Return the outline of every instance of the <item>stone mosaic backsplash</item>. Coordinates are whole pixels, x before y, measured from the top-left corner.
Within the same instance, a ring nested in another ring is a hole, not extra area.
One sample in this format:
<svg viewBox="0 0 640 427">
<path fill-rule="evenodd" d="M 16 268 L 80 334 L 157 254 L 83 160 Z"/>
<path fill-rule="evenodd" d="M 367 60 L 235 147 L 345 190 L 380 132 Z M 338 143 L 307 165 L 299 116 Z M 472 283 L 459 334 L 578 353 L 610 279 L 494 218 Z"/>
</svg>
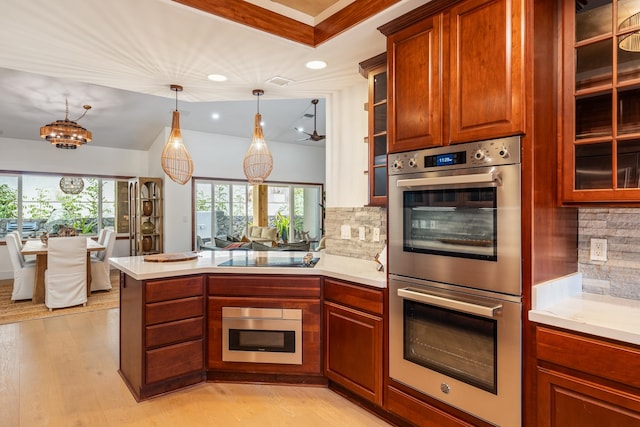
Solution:
<svg viewBox="0 0 640 427">
<path fill-rule="evenodd" d="M 587 292 L 637 300 L 640 300 L 640 209 L 626 208 L 580 208 L 579 213 L 578 259 L 579 270 L 583 276 L 583 290 Z M 590 261 L 590 242 L 590 238 L 607 239 L 607 261 Z"/>
<path fill-rule="evenodd" d="M 373 260 L 376 254 L 382 251 L 386 243 L 387 237 L 386 208 L 374 207 L 349 207 L 347 208 L 327 208 L 325 214 L 325 244 L 327 253 L 355 258 Z M 351 239 L 341 239 L 341 229 L 342 225 L 350 225 Z M 372 242 L 373 228 L 380 228 L 380 242 Z M 359 240 L 359 227 L 365 227 L 365 240 Z"/>
</svg>

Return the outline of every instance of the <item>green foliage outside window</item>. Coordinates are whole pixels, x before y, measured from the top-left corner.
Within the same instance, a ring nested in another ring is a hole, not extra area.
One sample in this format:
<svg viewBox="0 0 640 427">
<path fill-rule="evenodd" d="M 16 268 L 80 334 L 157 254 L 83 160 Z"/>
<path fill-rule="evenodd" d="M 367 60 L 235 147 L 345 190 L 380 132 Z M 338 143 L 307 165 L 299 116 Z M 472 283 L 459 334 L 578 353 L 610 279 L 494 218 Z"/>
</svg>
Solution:
<svg viewBox="0 0 640 427">
<path fill-rule="evenodd" d="M 17 195 L 17 190 L 11 188 L 6 184 L 0 184 L 0 218 L 7 218 L 12 219 L 17 218 L 18 214 Z"/>
</svg>

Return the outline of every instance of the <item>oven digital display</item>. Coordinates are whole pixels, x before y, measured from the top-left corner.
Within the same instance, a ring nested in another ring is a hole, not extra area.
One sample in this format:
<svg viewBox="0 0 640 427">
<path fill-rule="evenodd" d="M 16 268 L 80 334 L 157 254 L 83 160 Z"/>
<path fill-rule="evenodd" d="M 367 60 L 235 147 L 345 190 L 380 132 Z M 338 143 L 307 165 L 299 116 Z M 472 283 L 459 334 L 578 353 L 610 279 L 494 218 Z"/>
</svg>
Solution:
<svg viewBox="0 0 640 427">
<path fill-rule="evenodd" d="M 424 159 L 425 167 L 437 167 L 454 165 L 465 164 L 466 162 L 466 154 L 465 150 L 460 152 L 448 153 L 439 155 L 425 156 Z"/>
</svg>

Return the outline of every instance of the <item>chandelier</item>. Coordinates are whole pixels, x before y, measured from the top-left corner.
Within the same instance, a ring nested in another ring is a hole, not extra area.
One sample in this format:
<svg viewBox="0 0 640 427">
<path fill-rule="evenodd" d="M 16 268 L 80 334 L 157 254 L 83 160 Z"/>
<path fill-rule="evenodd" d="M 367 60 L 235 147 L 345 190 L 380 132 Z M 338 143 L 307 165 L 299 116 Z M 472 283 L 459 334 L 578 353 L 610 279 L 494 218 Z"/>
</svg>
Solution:
<svg viewBox="0 0 640 427">
<path fill-rule="evenodd" d="M 618 42 L 619 48 L 626 51 L 633 52 L 640 52 L 640 31 L 637 30 L 618 37 Z M 618 29 L 620 31 L 624 31 L 633 27 L 638 27 L 640 24 L 640 11 L 630 16 L 621 22 Z"/>
<path fill-rule="evenodd" d="M 84 186 L 84 180 L 80 177 L 71 177 L 67 176 L 61 178 L 59 184 L 61 190 L 66 194 L 79 194 L 83 190 Z"/>
<path fill-rule="evenodd" d="M 73 121 L 68 119 L 69 110 L 68 103 L 68 99 L 65 99 L 66 111 L 64 120 L 58 120 L 40 128 L 40 134 L 41 138 L 45 139 L 58 148 L 65 149 L 75 149 L 79 146 L 91 141 L 92 139 L 92 133 L 77 123 L 77 121 L 83 118 L 91 107 L 90 105 L 83 105 L 84 111 L 82 115 Z"/>
<path fill-rule="evenodd" d="M 176 91 L 176 108 L 173 114 L 171 132 L 161 154 L 161 166 L 170 179 L 179 184 L 184 185 L 191 179 L 193 172 L 193 161 L 183 141 L 179 124 L 178 97 L 177 93 L 183 90 L 183 87 L 179 85 L 170 85 L 171 90 Z"/>
<path fill-rule="evenodd" d="M 252 184 L 261 184 L 271 173 L 273 166 L 273 159 L 270 151 L 266 144 L 261 124 L 261 116 L 259 112 L 259 97 L 265 93 L 260 89 L 256 89 L 252 92 L 257 98 L 257 113 L 255 116 L 253 136 L 250 146 L 244 157 L 243 164 L 244 173 L 248 180 Z"/>
</svg>

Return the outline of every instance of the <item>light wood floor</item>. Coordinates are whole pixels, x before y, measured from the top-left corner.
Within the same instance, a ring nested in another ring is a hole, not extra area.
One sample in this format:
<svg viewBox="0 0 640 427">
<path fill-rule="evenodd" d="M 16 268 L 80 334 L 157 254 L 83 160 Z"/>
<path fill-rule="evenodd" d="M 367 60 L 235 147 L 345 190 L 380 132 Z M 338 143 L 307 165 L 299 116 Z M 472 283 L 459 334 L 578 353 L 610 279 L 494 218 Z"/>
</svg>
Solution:
<svg viewBox="0 0 640 427">
<path fill-rule="evenodd" d="M 353 427 L 389 426 L 386 423 L 325 388 L 205 383 L 164 396 L 140 403 L 136 402 L 118 374 L 118 308 L 92 312 L 0 325 L 0 427 L 85 426 L 265 426 L 346 426 Z"/>
</svg>

